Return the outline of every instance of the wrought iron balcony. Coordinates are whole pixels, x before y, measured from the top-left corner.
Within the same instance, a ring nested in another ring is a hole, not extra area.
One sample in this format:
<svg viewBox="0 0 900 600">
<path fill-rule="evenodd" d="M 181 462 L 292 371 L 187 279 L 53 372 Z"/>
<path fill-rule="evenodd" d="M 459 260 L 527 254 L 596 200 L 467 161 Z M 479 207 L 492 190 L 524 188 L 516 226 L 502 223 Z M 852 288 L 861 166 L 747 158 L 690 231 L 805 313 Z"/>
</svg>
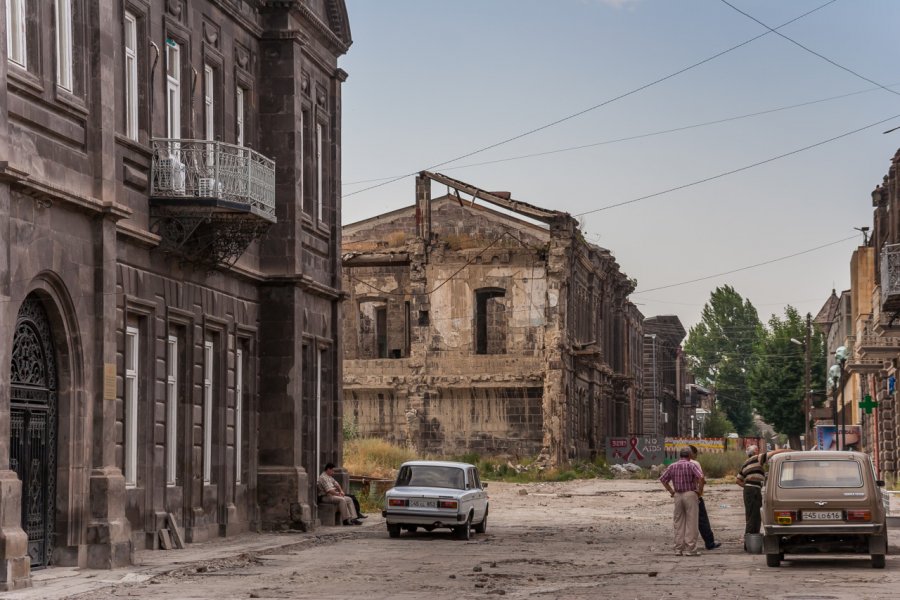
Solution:
<svg viewBox="0 0 900 600">
<path fill-rule="evenodd" d="M 275 162 L 250 148 L 215 141 L 180 139 L 153 139 L 151 143 L 152 154 L 150 186 L 151 230 L 161 236 L 164 249 L 180 256 L 186 261 L 203 263 L 212 267 L 236 261 L 250 243 L 260 237 L 275 221 Z"/>
<path fill-rule="evenodd" d="M 881 279 L 880 283 L 882 307 L 885 311 L 894 312 L 900 311 L 900 244 L 883 245 L 881 252 Z"/>
</svg>

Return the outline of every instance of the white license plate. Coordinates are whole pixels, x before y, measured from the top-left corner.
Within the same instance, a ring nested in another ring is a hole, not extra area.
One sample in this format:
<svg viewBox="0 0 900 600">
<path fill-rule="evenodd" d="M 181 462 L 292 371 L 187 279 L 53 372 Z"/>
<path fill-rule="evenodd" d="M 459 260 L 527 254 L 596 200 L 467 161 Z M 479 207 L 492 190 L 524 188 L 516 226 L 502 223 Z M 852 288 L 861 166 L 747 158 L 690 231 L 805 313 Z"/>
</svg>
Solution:
<svg viewBox="0 0 900 600">
<path fill-rule="evenodd" d="M 804 520 L 843 520 L 843 515 L 841 511 L 803 511 L 802 516 Z"/>
<path fill-rule="evenodd" d="M 435 500 L 417 499 L 410 499 L 408 506 L 412 508 L 435 508 L 437 504 Z"/>
</svg>

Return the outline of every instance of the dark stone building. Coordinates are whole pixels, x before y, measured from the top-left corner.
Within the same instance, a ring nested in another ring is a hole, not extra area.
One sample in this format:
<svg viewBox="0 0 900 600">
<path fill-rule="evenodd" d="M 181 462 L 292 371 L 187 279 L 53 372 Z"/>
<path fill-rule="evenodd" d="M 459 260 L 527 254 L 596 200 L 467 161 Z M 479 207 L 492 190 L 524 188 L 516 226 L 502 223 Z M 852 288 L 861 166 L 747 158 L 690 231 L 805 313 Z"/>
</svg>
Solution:
<svg viewBox="0 0 900 600">
<path fill-rule="evenodd" d="M 563 212 L 539 208 L 511 198 L 508 192 L 488 192 L 442 175 L 422 172 L 416 182 L 416 205 L 344 226 L 343 255 L 344 289 L 348 292 L 344 324 L 344 413 L 363 435 L 373 435 L 429 453 L 448 455 L 471 452 L 523 458 L 540 454 L 550 464 L 604 454 L 606 437 L 635 431 L 641 418 L 642 340 L 640 311 L 627 299 L 634 285 L 620 269 L 610 251 L 585 241 L 574 218 Z M 432 180 L 455 191 L 439 198 L 431 198 Z"/>
<path fill-rule="evenodd" d="M 681 344 L 686 334 L 685 329 L 676 315 L 663 315 L 646 318 L 643 323 L 644 340 L 643 347 L 643 399 L 644 405 L 642 434 L 648 436 L 671 436 L 686 435 L 690 430 L 689 409 L 684 401 L 684 392 L 686 384 L 694 382 L 686 380 L 686 366 Z"/>
<path fill-rule="evenodd" d="M 130 563 L 133 548 L 156 548 L 161 530 L 179 527 L 189 542 L 255 528 L 308 527 L 315 523 L 314 472 L 340 454 L 340 192 L 341 84 L 347 75 L 336 64 L 352 42 L 343 0 L 124 0 L 93 2 L 66 0 L 4 0 L 6 25 L 0 29 L 0 363 L 0 414 L 0 590 L 29 585 L 31 569 L 53 564 L 108 568 Z"/>
</svg>

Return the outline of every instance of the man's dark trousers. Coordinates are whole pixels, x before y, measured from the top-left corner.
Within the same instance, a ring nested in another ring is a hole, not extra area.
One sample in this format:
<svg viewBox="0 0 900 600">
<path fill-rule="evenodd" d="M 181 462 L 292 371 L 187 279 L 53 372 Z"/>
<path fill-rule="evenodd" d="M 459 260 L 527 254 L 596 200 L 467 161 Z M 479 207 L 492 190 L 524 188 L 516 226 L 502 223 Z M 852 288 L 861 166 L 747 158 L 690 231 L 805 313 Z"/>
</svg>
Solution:
<svg viewBox="0 0 900 600">
<path fill-rule="evenodd" d="M 701 496 L 699 500 L 699 519 L 698 524 L 699 528 L 699 532 L 707 549 L 711 549 L 715 544 L 715 539 L 705 506 L 704 500 Z"/>
<path fill-rule="evenodd" d="M 743 489 L 743 498 L 745 509 L 745 519 L 746 521 L 745 534 L 759 534 L 761 526 L 761 515 L 760 511 L 762 506 L 761 486 L 754 485 L 747 483 Z"/>
</svg>

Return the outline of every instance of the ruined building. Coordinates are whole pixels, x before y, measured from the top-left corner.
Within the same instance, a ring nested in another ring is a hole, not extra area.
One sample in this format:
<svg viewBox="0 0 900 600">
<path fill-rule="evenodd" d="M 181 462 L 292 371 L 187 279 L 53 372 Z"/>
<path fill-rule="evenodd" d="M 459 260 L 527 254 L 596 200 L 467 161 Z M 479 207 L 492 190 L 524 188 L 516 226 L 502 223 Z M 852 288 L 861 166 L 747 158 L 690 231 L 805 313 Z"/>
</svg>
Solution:
<svg viewBox="0 0 900 600">
<path fill-rule="evenodd" d="M 77 2 L 73 0 L 6 0 L 0 50 L 0 590 L 29 585 L 31 569 L 62 564 L 106 568 L 130 563 L 133 549 L 158 547 L 161 531 L 181 531 L 188 542 L 262 528 L 305 527 L 315 522 L 314 472 L 340 452 L 340 302 L 339 224 L 341 87 L 346 75 L 336 64 L 352 43 L 344 0 L 138 0 Z"/>
<path fill-rule="evenodd" d="M 563 212 L 543 209 L 512 199 L 508 193 L 491 193 L 442 175 L 424 172 L 417 177 L 415 205 L 343 227 L 343 284 L 347 297 L 344 310 L 344 419 L 354 422 L 361 435 L 380 437 L 425 453 L 456 455 L 471 452 L 486 455 L 532 456 L 541 453 L 551 464 L 591 457 L 604 450 L 605 437 L 633 432 L 641 426 L 642 352 L 641 314 L 627 298 L 635 285 L 622 272 L 609 251 L 586 242 L 575 219 Z M 453 192 L 432 200 L 431 181 L 446 185 Z"/>
<path fill-rule="evenodd" d="M 684 435 L 690 431 L 691 423 L 690 403 L 684 402 L 684 391 L 687 384 L 693 381 L 686 381 L 686 366 L 680 343 L 685 337 L 686 332 L 678 317 L 674 315 L 648 317 L 643 322 L 643 365 L 644 373 L 643 386 L 643 426 L 642 433 L 647 436 L 671 436 Z"/>
</svg>

